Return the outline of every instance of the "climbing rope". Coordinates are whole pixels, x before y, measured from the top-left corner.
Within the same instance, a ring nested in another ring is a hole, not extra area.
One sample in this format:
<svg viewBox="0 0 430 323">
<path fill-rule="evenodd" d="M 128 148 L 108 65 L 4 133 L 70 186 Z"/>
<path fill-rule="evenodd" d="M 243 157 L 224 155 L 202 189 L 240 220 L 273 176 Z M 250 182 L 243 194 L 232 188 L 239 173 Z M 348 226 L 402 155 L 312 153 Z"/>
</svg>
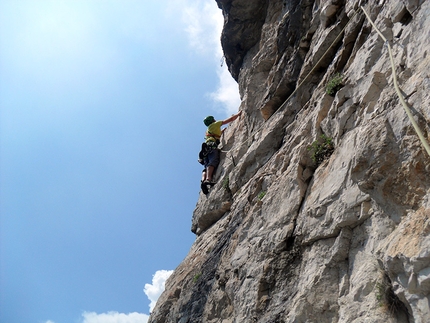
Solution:
<svg viewBox="0 0 430 323">
<path fill-rule="evenodd" d="M 373 22 L 368 14 L 362 6 L 360 7 L 364 13 L 368 20 L 379 35 L 387 45 L 391 64 L 393 79 L 394 86 L 397 94 L 401 102 L 403 107 L 411 122 L 422 144 L 430 156 L 430 147 L 425 138 L 419 127 L 415 121 L 411 112 L 407 104 L 404 99 L 403 94 L 402 94 L 398 85 L 397 78 L 395 71 L 395 66 L 391 46 L 389 42 L 380 31 Z"/>
</svg>

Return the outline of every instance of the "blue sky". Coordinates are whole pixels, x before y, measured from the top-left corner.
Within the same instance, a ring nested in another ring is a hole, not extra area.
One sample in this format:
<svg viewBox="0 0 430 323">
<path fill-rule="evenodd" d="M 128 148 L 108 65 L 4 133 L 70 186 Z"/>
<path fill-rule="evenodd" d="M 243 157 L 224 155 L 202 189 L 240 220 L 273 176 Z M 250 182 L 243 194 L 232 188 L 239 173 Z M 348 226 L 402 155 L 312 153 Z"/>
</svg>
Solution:
<svg viewBox="0 0 430 323">
<path fill-rule="evenodd" d="M 0 322 L 11 323 L 76 323 L 145 322 L 150 309 L 163 287 L 164 280 L 186 255 L 195 237 L 190 231 L 192 213 L 198 198 L 201 167 L 197 162 L 197 155 L 205 130 L 202 120 L 208 113 L 223 118 L 237 111 L 239 103 L 236 85 L 221 62 L 219 39 L 222 15 L 214 0 L 19 0 L 0 0 Z"/>
</svg>

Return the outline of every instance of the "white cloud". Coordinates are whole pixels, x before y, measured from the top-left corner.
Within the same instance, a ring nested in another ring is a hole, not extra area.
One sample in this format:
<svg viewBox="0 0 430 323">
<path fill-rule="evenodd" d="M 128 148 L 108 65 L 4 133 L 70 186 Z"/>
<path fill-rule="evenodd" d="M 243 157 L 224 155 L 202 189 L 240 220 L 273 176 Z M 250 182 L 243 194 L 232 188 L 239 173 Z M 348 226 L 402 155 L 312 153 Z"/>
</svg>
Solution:
<svg viewBox="0 0 430 323">
<path fill-rule="evenodd" d="M 220 82 L 218 89 L 214 92 L 210 93 L 210 97 L 215 101 L 221 103 L 227 115 L 230 115 L 236 113 L 241 102 L 239 95 L 238 85 L 229 72 L 226 66 L 220 68 L 217 72 Z"/>
<path fill-rule="evenodd" d="M 190 45 L 201 54 L 207 54 L 214 55 L 218 60 L 223 56 L 220 44 L 220 36 L 223 23 L 223 19 L 221 11 L 217 7 L 215 1 L 202 3 L 201 1 L 186 4 L 183 10 L 183 21 L 186 26 L 186 31 L 189 38 Z"/>
<path fill-rule="evenodd" d="M 150 308 L 150 312 L 152 312 L 159 297 L 164 290 L 165 288 L 165 282 L 170 276 L 173 272 L 173 270 L 168 271 L 166 270 L 159 270 L 153 275 L 152 284 L 145 284 L 144 291 L 150 301 L 151 301 L 149 306 Z"/>
<path fill-rule="evenodd" d="M 223 57 L 223 53 L 220 41 L 220 37 L 223 25 L 223 19 L 222 12 L 217 6 L 216 1 L 210 1 L 170 0 L 177 5 L 181 5 L 183 23 L 185 24 L 189 42 L 192 48 L 201 55 L 209 55 L 218 63 L 217 73 L 219 80 L 217 88 L 214 92 L 209 93 L 209 97 L 215 102 L 220 104 L 224 113 L 228 115 L 237 112 L 240 102 L 240 98 L 237 84 L 229 73 L 226 64 L 221 65 Z"/>
<path fill-rule="evenodd" d="M 135 312 L 127 314 L 115 312 L 111 312 L 98 314 L 94 312 L 86 312 L 82 313 L 83 319 L 82 323 L 147 323 L 149 316 L 145 314 Z"/>
<path fill-rule="evenodd" d="M 110 312 L 98 314 L 94 312 L 84 312 L 82 315 L 82 323 L 147 323 L 150 315 L 135 312 L 127 314 L 114 311 L 110 311 Z M 164 290 L 165 286 L 165 282 L 170 276 L 173 272 L 173 270 L 168 271 L 166 270 L 159 270 L 153 275 L 152 284 L 145 284 L 144 291 L 147 296 L 151 302 L 149 306 L 151 311 L 152 311 L 159 297 Z M 51 321 L 48 321 L 44 323 L 55 323 Z"/>
<path fill-rule="evenodd" d="M 49 320 L 44 323 L 55 323 L 53 321 Z"/>
</svg>

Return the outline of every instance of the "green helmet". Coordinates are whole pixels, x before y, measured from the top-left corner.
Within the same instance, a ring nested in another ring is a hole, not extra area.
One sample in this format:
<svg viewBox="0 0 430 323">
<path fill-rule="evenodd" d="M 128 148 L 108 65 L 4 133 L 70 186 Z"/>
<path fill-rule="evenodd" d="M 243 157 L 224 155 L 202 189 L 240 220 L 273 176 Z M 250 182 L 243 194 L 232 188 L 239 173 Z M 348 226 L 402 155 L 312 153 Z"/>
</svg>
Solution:
<svg viewBox="0 0 430 323">
<path fill-rule="evenodd" d="M 215 120 L 213 116 L 207 116 L 203 121 L 206 126 L 208 126 L 214 122 L 215 122 Z"/>
</svg>

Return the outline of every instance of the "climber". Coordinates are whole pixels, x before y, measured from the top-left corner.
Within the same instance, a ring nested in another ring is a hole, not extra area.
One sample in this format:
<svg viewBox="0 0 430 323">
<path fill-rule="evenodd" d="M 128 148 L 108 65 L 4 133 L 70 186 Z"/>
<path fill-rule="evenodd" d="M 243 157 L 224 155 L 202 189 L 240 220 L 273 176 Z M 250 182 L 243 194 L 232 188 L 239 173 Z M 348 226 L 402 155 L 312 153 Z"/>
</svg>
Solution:
<svg viewBox="0 0 430 323">
<path fill-rule="evenodd" d="M 199 154 L 199 162 L 204 165 L 204 169 L 202 173 L 201 188 L 204 194 L 208 194 L 208 186 L 212 187 L 215 183 L 212 178 L 220 161 L 220 150 L 218 147 L 220 140 L 221 136 L 225 129 L 221 129 L 221 126 L 225 125 L 237 119 L 241 115 L 242 111 L 240 111 L 226 120 L 216 121 L 213 116 L 209 116 L 204 119 L 204 123 L 207 127 L 205 137 L 205 141 L 202 145 L 202 148 Z"/>
</svg>

